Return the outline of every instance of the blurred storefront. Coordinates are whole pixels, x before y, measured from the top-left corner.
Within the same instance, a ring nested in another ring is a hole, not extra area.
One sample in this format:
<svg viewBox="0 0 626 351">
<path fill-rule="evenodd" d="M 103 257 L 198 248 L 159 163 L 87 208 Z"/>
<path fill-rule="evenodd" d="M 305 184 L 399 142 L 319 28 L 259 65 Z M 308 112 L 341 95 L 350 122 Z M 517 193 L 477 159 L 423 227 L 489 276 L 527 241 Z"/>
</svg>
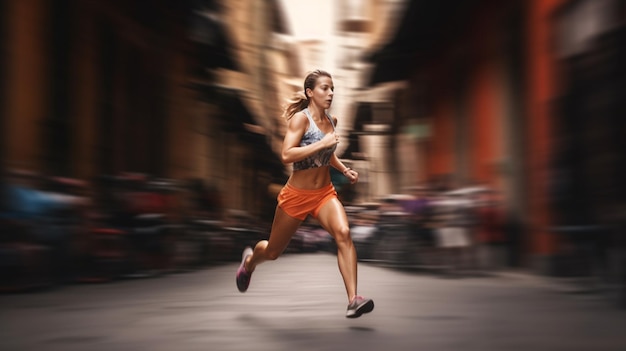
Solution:
<svg viewBox="0 0 626 351">
<path fill-rule="evenodd" d="M 621 0 L 565 1 L 552 15 L 554 54 L 559 65 L 560 84 L 555 89 L 557 93 L 552 105 L 553 110 L 551 116 L 553 145 L 550 161 L 550 202 L 554 210 L 553 221 L 553 230 L 563 242 L 570 243 L 592 263 L 591 268 L 592 273 L 600 272 L 612 283 L 619 282 L 626 285 L 626 241 L 623 234 L 626 227 L 626 168 L 625 141 L 626 123 L 623 118 L 626 111 L 626 70 L 624 64 L 626 56 L 626 1 Z M 622 293 L 622 304 L 626 299 L 626 294 Z"/>
<path fill-rule="evenodd" d="M 525 253 L 525 264 L 543 272 L 554 273 L 555 259 L 561 249 L 560 242 L 567 239 L 554 234 L 555 209 L 550 188 L 555 179 L 551 173 L 555 151 L 555 136 L 573 126 L 571 113 L 559 115 L 561 120 L 557 125 L 558 101 L 564 87 L 571 87 L 572 71 L 564 74 L 569 62 L 585 62 L 595 69 L 579 68 L 574 73 L 601 75 L 600 70 L 608 62 L 617 78 L 623 76 L 623 68 L 614 61 L 621 55 L 615 49 L 622 42 L 624 18 L 624 1 L 578 1 L 556 0 L 510 1 L 475 0 L 471 1 L 408 1 L 394 33 L 384 45 L 373 45 L 366 59 L 374 64 L 368 84 L 372 88 L 397 81 L 406 81 L 408 98 L 402 99 L 403 90 L 397 94 L 392 106 L 395 129 L 404 135 L 416 135 L 413 150 L 419 160 L 414 182 L 418 183 L 443 176 L 449 176 L 454 187 L 483 184 L 496 188 L 504 194 L 507 214 L 524 225 L 524 235 L 516 244 L 515 250 Z M 598 48 L 593 56 L 600 61 L 579 60 L 564 54 L 568 50 L 596 40 L 605 44 L 602 51 L 600 44 L 587 47 Z M 599 149 L 602 142 L 590 142 L 580 131 L 590 129 L 580 126 L 578 136 L 588 141 L 579 145 L 584 149 L 592 148 L 594 154 L 610 157 L 623 148 L 617 142 Z M 625 91 L 614 85 L 621 79 L 611 79 L 595 85 L 604 88 L 602 96 L 595 95 L 599 100 L 612 99 L 613 113 L 623 107 L 611 91 Z M 604 131 L 624 122 L 586 120 L 594 125 L 602 124 Z M 604 182 L 600 176 L 587 172 L 585 184 Z M 624 168 L 611 168 L 613 183 L 621 181 L 614 177 Z M 594 157 L 590 155 L 582 158 L 593 164 Z M 605 119 L 617 114 L 603 113 Z M 611 54 L 610 60 L 602 54 Z M 593 79 L 585 81 L 599 83 Z"/>
</svg>

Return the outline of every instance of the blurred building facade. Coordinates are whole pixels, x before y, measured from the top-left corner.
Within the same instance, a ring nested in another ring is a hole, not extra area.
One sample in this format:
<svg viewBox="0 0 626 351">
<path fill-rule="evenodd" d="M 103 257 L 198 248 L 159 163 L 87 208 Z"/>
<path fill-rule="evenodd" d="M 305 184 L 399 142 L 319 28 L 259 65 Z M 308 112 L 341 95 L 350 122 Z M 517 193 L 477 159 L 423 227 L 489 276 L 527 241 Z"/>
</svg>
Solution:
<svg viewBox="0 0 626 351">
<path fill-rule="evenodd" d="M 294 74 L 300 74 L 290 43 L 283 13 L 278 2 L 204 0 L 172 2 L 167 1 L 141 2 L 130 1 L 18 0 L 2 2 L 0 40 L 2 77 L 0 95 L 2 100 L 0 157 L 3 169 L 28 169 L 45 175 L 70 177 L 91 180 L 100 175 L 132 172 L 177 179 L 200 179 L 223 190 L 224 206 L 258 214 L 266 204 L 273 209 L 267 186 L 274 182 L 283 182 L 286 171 L 274 152 L 284 126 L 280 116 L 283 94 L 294 89 L 288 83 Z"/>
<path fill-rule="evenodd" d="M 207 138 L 201 138 L 207 145 L 201 148 L 207 152 L 208 172 L 203 178 L 217 180 L 228 195 L 227 208 L 243 210 L 254 216 L 270 219 L 273 214 L 277 184 L 282 184 L 286 179 L 288 170 L 278 158 L 287 121 L 281 118 L 284 101 L 298 89 L 293 86 L 294 77 L 300 76 L 299 58 L 293 48 L 293 41 L 279 1 L 217 1 L 218 16 L 229 34 L 229 41 L 237 68 L 217 67 L 210 69 L 210 78 L 198 84 L 199 108 L 202 112 L 197 116 L 206 123 Z M 228 134 L 218 127 L 224 119 L 239 120 Z M 200 116 L 209 116 L 216 110 L 226 112 L 217 118 L 204 118 Z M 233 98 L 230 103 L 226 96 Z M 232 106 L 238 106 L 233 112 Z"/>
<path fill-rule="evenodd" d="M 392 132 L 394 106 L 403 106 L 394 103 L 405 86 L 404 82 L 396 82 L 376 88 L 366 88 L 372 65 L 360 59 L 372 46 L 382 45 L 396 28 L 400 13 L 406 5 L 405 0 L 377 0 L 361 1 L 343 0 L 334 3 L 336 36 L 335 43 L 337 48 L 335 76 L 341 83 L 341 97 L 338 102 L 343 105 L 335 107 L 342 113 L 340 131 L 347 141 L 339 146 L 338 151 L 345 161 L 360 172 L 359 182 L 356 186 L 356 202 L 366 202 L 377 201 L 388 194 L 402 192 L 415 178 L 414 170 L 405 171 L 403 166 L 412 164 L 409 159 L 412 153 L 402 155 L 403 162 L 396 163 L 398 155 L 395 151 L 396 140 Z"/>
<path fill-rule="evenodd" d="M 623 115 L 623 64 L 619 63 L 623 56 L 625 8 L 623 0 L 587 1 L 550 0 L 506 1 L 477 0 L 473 1 L 408 1 L 402 14 L 396 18 L 399 23 L 393 34 L 382 45 L 373 45 L 365 58 L 375 66 L 370 72 L 368 86 L 373 90 L 396 81 L 406 81 L 409 88 L 397 92 L 390 106 L 391 116 L 390 132 L 397 141 L 404 138 L 414 141 L 415 164 L 419 165 L 414 181 L 418 183 L 441 178 L 451 187 L 485 184 L 504 192 L 507 214 L 524 227 L 522 238 L 511 238 L 516 251 L 528 258 L 524 263 L 544 272 L 553 272 L 564 241 L 572 239 L 554 231 L 556 225 L 606 224 L 602 218 L 610 213 L 623 218 L 623 179 L 622 145 L 615 136 L 615 128 L 623 132 L 624 122 L 612 119 Z M 568 159 L 564 163 L 569 175 L 578 174 L 576 184 L 568 186 L 569 200 L 560 202 L 572 204 L 568 223 L 561 220 L 565 211 L 554 200 L 555 184 L 562 185 L 568 179 L 555 173 L 555 159 Z M 358 104 L 355 132 L 368 134 L 368 126 L 376 120 L 375 105 Z M 590 209 L 612 192 L 610 204 L 598 211 Z M 576 214 L 585 213 L 587 221 L 572 221 Z M 563 104 L 563 93 L 576 103 Z M 569 151 L 563 158 L 562 146 Z"/>
</svg>

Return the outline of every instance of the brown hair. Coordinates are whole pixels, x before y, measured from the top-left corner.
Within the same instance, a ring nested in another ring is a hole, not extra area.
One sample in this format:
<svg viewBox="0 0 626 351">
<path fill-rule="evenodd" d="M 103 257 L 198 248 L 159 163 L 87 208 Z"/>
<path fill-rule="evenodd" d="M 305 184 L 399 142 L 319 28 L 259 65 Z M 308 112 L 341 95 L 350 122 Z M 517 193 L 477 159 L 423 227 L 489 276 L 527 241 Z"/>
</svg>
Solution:
<svg viewBox="0 0 626 351">
<path fill-rule="evenodd" d="M 288 102 L 284 109 L 283 116 L 288 120 L 292 118 L 296 113 L 302 110 L 308 106 L 309 102 L 308 97 L 306 94 L 306 88 L 313 90 L 317 82 L 318 78 L 325 76 L 332 79 L 332 76 L 327 72 L 319 69 L 308 73 L 304 81 L 304 90 L 296 92 Z"/>
</svg>

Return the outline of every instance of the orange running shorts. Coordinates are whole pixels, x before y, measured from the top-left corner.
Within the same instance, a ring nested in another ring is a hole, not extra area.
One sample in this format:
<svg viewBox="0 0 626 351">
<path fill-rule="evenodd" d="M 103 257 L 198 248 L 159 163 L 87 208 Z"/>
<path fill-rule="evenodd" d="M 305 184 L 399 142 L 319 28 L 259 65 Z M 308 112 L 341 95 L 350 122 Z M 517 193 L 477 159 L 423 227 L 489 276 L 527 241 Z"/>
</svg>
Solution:
<svg viewBox="0 0 626 351">
<path fill-rule="evenodd" d="M 337 193 L 332 183 L 330 183 L 326 186 L 318 189 L 304 189 L 296 188 L 287 183 L 280 192 L 277 197 L 279 207 L 291 217 L 304 221 L 309 214 L 316 218 L 317 218 L 321 209 L 325 203 L 333 198 L 337 198 Z"/>
</svg>

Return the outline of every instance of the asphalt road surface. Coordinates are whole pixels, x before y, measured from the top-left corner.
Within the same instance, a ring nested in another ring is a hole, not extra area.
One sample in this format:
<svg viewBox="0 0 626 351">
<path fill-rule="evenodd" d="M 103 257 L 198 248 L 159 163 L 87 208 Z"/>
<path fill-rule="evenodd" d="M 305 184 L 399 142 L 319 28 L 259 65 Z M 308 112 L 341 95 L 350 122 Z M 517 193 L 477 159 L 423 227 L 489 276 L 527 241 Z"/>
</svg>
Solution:
<svg viewBox="0 0 626 351">
<path fill-rule="evenodd" d="M 375 299 L 375 311 L 356 319 L 345 319 L 347 299 L 337 267 L 336 256 L 326 253 L 284 255 L 279 260 L 262 264 L 254 274 L 248 293 L 239 293 L 235 284 L 236 261 L 196 271 L 151 278 L 119 281 L 103 284 L 65 286 L 46 291 L 0 296 L 0 350 L 256 350 L 382 350 L 386 351 L 407 350 L 585 350 L 626 350 L 626 311 L 615 308 L 599 296 L 572 294 L 549 278 L 522 273 L 505 272 L 491 277 L 447 278 L 431 274 L 403 272 L 364 263 L 359 263 L 359 293 Z"/>
</svg>

